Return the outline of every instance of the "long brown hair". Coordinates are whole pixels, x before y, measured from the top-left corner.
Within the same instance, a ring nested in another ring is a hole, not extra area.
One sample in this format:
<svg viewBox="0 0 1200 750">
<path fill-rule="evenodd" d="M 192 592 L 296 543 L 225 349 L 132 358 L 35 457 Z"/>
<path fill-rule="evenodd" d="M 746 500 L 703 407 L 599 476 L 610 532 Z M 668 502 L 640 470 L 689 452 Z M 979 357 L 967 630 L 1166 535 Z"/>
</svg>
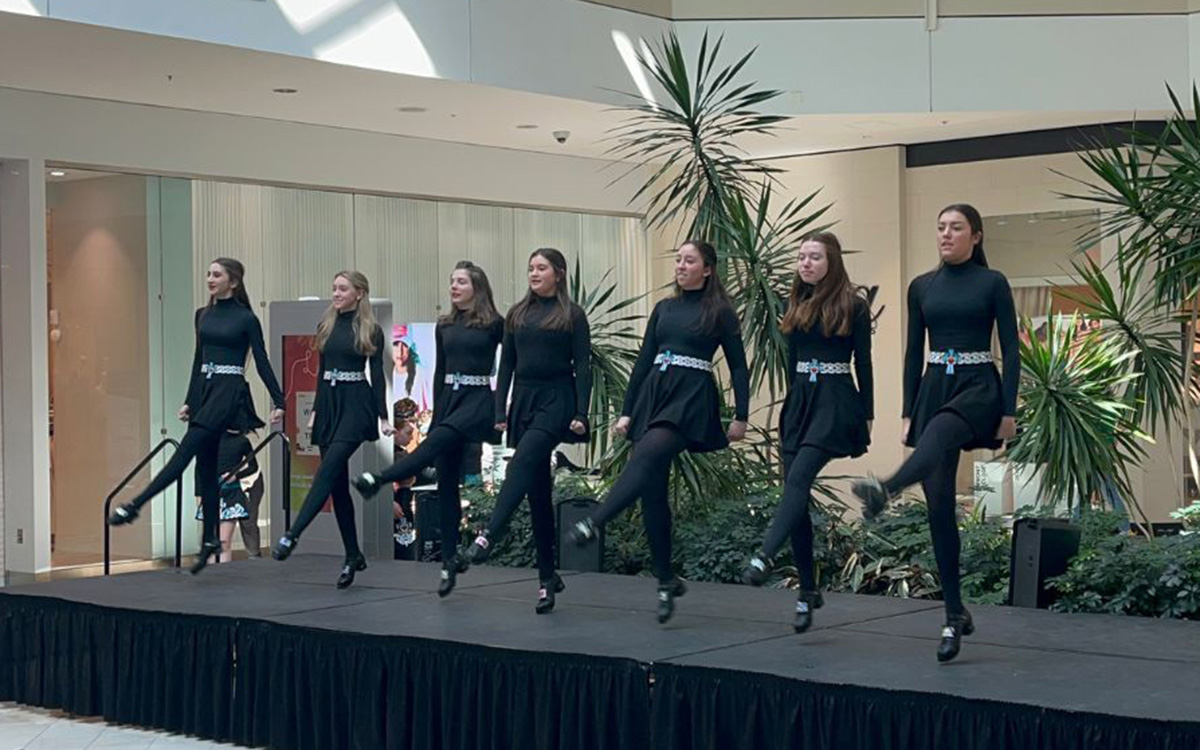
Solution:
<svg viewBox="0 0 1200 750">
<path fill-rule="evenodd" d="M 466 272 L 471 282 L 474 292 L 472 299 L 467 309 L 461 310 L 451 303 L 451 310 L 438 321 L 445 324 L 460 322 L 467 327 L 486 328 L 501 318 L 495 307 L 492 290 L 487 276 L 483 269 L 468 260 L 460 260 L 454 267 L 454 271 L 461 270 Z"/>
<path fill-rule="evenodd" d="M 718 330 L 721 314 L 727 308 L 733 310 L 732 302 L 720 279 L 717 268 L 718 261 L 716 249 L 710 244 L 702 240 L 690 239 L 681 244 L 680 248 L 691 246 L 700 254 L 705 267 L 711 270 L 706 280 L 701 299 L 701 311 L 698 328 L 706 334 L 712 334 Z M 675 297 L 681 296 L 684 290 L 676 282 L 674 286 Z"/>
<path fill-rule="evenodd" d="M 343 270 L 334 275 L 334 279 L 343 278 L 358 292 L 362 292 L 362 296 L 357 305 L 352 325 L 356 352 L 365 356 L 372 356 L 377 350 L 376 331 L 380 329 L 373 313 L 369 298 L 369 281 L 365 275 L 355 270 Z M 338 318 L 339 312 L 331 302 L 318 325 L 314 345 L 316 351 L 323 351 L 326 345 Z"/>
<path fill-rule="evenodd" d="M 789 333 L 797 329 L 807 332 L 811 330 L 814 324 L 819 323 L 824 336 L 846 336 L 851 332 L 858 305 L 863 303 L 858 287 L 851 282 L 845 268 L 840 240 L 831 232 L 817 232 L 803 238 L 801 245 L 808 242 L 820 243 L 825 249 L 828 266 L 826 275 L 816 285 L 809 285 L 802 280 L 798 270 L 794 275 L 788 306 L 781 323 L 782 332 Z"/>
<path fill-rule="evenodd" d="M 218 257 L 211 262 L 221 266 L 233 284 L 231 291 L 232 298 L 247 308 L 251 308 L 251 303 L 245 288 L 244 281 L 245 269 L 243 264 L 236 259 L 225 257 Z M 206 310 L 212 308 L 216 302 L 216 298 L 210 295 Z"/>
<path fill-rule="evenodd" d="M 538 248 L 529 257 L 530 262 L 534 257 L 541 256 L 551 265 L 556 275 L 556 287 L 555 296 L 557 303 L 554 311 L 541 323 L 541 328 L 547 330 L 570 331 L 572 327 L 572 304 L 567 289 L 567 266 L 565 258 L 559 250 L 552 248 Z M 530 305 L 534 302 L 535 292 L 530 288 L 525 297 L 508 310 L 506 325 L 510 331 L 524 325 Z"/>
</svg>

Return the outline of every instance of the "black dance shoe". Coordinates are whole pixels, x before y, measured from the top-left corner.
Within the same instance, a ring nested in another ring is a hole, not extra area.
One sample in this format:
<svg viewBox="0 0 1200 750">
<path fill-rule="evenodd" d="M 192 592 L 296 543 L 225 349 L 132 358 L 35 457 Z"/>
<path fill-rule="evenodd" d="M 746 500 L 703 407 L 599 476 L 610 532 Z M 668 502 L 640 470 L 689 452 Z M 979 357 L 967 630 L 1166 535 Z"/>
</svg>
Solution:
<svg viewBox="0 0 1200 750">
<path fill-rule="evenodd" d="M 108 526 L 119 526 L 132 523 L 139 515 L 139 509 L 133 503 L 118 506 L 108 517 Z"/>
<path fill-rule="evenodd" d="M 274 559 L 278 561 L 285 561 L 292 553 L 298 544 L 298 539 L 291 534 L 291 532 L 286 532 L 271 549 L 271 554 Z"/>
<path fill-rule="evenodd" d="M 864 520 L 871 521 L 878 517 L 886 508 L 891 498 L 880 480 L 872 474 L 867 477 L 856 481 L 851 486 L 852 493 L 862 501 L 863 505 L 862 513 Z"/>
<path fill-rule="evenodd" d="M 218 541 L 213 542 L 206 542 L 202 544 L 200 551 L 190 570 L 192 575 L 196 575 L 203 571 L 208 565 L 210 558 L 215 556 L 218 560 L 222 550 L 222 544 Z"/>
<path fill-rule="evenodd" d="M 346 589 L 354 583 L 356 572 L 365 570 L 367 567 L 367 563 L 361 552 L 353 557 L 348 557 L 338 578 L 336 584 L 337 589 Z"/>
<path fill-rule="evenodd" d="M 598 530 L 591 518 L 586 518 L 575 523 L 568 532 L 568 538 L 575 546 L 583 546 L 595 540 L 598 535 Z"/>
<path fill-rule="evenodd" d="M 773 559 L 760 550 L 751 558 L 743 572 L 742 577 L 743 583 L 754 586 L 762 586 L 769 578 L 774 567 L 774 563 Z"/>
<path fill-rule="evenodd" d="M 365 501 L 374 497 L 382 487 L 382 484 L 375 475 L 369 472 L 365 472 L 352 480 L 352 484 Z"/>
<path fill-rule="evenodd" d="M 818 591 L 802 591 L 798 597 L 793 628 L 796 633 L 802 633 L 808 630 L 813 622 L 813 611 L 823 606 L 823 595 Z"/>
<path fill-rule="evenodd" d="M 556 572 L 550 581 L 544 581 L 540 582 L 539 594 L 535 610 L 537 614 L 545 614 L 550 612 L 554 609 L 555 603 L 555 595 L 565 590 L 565 584 L 559 575 Z"/>
<path fill-rule="evenodd" d="M 468 566 L 486 561 L 490 555 L 491 545 L 487 532 L 485 531 L 479 534 L 471 545 L 466 550 L 463 554 L 463 562 Z"/>
<path fill-rule="evenodd" d="M 687 590 L 684 581 L 677 576 L 671 581 L 665 584 L 659 584 L 657 592 L 658 598 L 657 619 L 660 624 L 665 623 L 673 616 L 675 608 L 675 599 L 684 596 Z"/>
<path fill-rule="evenodd" d="M 946 623 L 942 630 L 941 639 L 937 651 L 937 660 L 942 663 L 951 661 L 959 654 L 961 646 L 961 637 L 973 634 L 974 630 L 973 621 L 969 612 L 964 609 L 960 615 L 948 615 Z"/>
<path fill-rule="evenodd" d="M 461 556 L 456 554 L 448 561 L 444 562 L 441 570 L 439 587 L 438 588 L 438 596 L 443 598 L 447 596 L 452 592 L 456 585 L 456 581 L 458 573 L 465 573 L 469 568 L 466 562 Z"/>
</svg>

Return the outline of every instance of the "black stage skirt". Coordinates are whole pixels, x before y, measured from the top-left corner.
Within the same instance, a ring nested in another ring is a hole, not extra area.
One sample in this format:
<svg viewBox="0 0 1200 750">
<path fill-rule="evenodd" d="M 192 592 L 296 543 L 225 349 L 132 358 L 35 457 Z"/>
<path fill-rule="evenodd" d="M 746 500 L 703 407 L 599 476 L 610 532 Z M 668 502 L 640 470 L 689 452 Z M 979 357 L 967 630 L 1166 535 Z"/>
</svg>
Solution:
<svg viewBox="0 0 1200 750">
<path fill-rule="evenodd" d="M 526 431 L 533 429 L 543 430 L 559 437 L 562 443 L 585 443 L 589 440 L 590 430 L 579 436 L 568 428 L 576 413 L 574 381 L 552 381 L 548 382 L 514 382 L 507 422 L 507 440 L 509 447 L 515 448 Z"/>
<path fill-rule="evenodd" d="M 265 425 L 256 413 L 248 384 L 244 378 L 230 375 L 218 375 L 205 379 L 202 387 L 199 405 L 189 416 L 189 423 L 220 432 L 230 430 L 244 433 L 261 428 Z"/>
<path fill-rule="evenodd" d="M 922 377 L 911 417 L 911 425 L 906 441 L 907 446 L 914 447 L 926 426 L 936 414 L 945 411 L 958 415 L 972 428 L 974 439 L 963 450 L 983 448 L 996 450 L 1004 443 L 995 436 L 1004 412 L 1001 378 L 994 364 L 958 366 L 952 375 L 948 375 L 944 366 L 936 365 L 928 367 Z"/>
<path fill-rule="evenodd" d="M 714 376 L 709 372 L 691 368 L 672 366 L 663 371 L 656 367 L 643 381 L 632 410 L 628 438 L 636 443 L 652 427 L 671 426 L 687 440 L 686 449 L 693 453 L 710 452 L 728 447 L 726 431 L 721 422 L 720 398 Z"/>
<path fill-rule="evenodd" d="M 865 453 L 870 442 L 867 422 L 860 395 L 851 377 L 847 374 L 818 375 L 816 382 L 810 381 L 809 374 L 797 375 L 788 393 L 780 419 L 781 444 L 783 452 L 795 454 L 803 445 L 819 448 L 836 457 L 858 457 Z"/>
<path fill-rule="evenodd" d="M 312 438 L 313 445 L 324 447 L 337 442 L 359 443 L 376 441 L 379 437 L 379 419 L 374 392 L 370 384 L 365 381 L 350 381 L 321 389 L 324 396 L 314 404 L 315 416 Z"/>
<path fill-rule="evenodd" d="M 456 391 L 451 385 L 445 385 L 435 401 L 433 422 L 430 427 L 445 426 L 452 428 L 465 437 L 467 442 L 475 442 L 497 444 L 501 443 L 501 435 L 494 429 L 495 419 L 495 394 L 488 386 L 462 386 Z"/>
</svg>

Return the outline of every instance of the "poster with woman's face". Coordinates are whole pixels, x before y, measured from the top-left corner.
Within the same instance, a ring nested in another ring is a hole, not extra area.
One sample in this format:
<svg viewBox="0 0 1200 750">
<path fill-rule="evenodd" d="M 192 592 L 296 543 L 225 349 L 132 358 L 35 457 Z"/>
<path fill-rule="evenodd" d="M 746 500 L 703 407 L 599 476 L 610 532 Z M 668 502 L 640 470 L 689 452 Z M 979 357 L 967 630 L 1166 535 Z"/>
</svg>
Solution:
<svg viewBox="0 0 1200 750">
<path fill-rule="evenodd" d="M 404 399 L 409 399 L 417 406 L 414 421 L 419 433 L 426 428 L 432 418 L 433 402 L 433 377 L 436 365 L 435 338 L 436 323 L 403 323 L 392 326 L 392 354 L 394 367 L 392 396 L 393 404 Z"/>
</svg>

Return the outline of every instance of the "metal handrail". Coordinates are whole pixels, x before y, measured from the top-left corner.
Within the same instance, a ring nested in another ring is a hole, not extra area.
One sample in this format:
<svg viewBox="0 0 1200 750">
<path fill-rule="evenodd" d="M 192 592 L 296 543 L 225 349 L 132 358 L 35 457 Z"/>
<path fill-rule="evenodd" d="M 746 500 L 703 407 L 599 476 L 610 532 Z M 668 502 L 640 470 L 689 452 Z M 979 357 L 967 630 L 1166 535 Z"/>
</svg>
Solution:
<svg viewBox="0 0 1200 750">
<path fill-rule="evenodd" d="M 170 444 L 177 452 L 180 447 L 179 442 L 172 438 L 165 438 L 157 444 L 153 450 L 142 459 L 116 487 L 109 494 L 104 501 L 103 564 L 103 572 L 105 576 L 110 575 L 111 563 L 111 528 L 108 523 L 112 503 L 115 497 L 135 478 L 138 473 L 164 449 Z M 177 494 L 176 503 L 177 510 L 176 533 L 175 566 L 180 568 L 181 564 L 180 548 L 182 537 L 182 528 L 181 519 L 183 503 L 183 489 L 182 476 L 175 482 Z"/>
<path fill-rule="evenodd" d="M 289 503 L 291 468 L 291 441 L 282 430 L 270 432 L 258 445 L 254 447 L 250 455 L 244 458 L 242 462 L 230 473 L 235 474 L 240 473 L 248 464 L 251 458 L 257 456 L 259 452 L 277 438 L 282 441 L 284 478 L 283 487 L 283 505 L 285 524 L 285 531 L 290 530 L 291 520 L 290 501 Z"/>
</svg>

